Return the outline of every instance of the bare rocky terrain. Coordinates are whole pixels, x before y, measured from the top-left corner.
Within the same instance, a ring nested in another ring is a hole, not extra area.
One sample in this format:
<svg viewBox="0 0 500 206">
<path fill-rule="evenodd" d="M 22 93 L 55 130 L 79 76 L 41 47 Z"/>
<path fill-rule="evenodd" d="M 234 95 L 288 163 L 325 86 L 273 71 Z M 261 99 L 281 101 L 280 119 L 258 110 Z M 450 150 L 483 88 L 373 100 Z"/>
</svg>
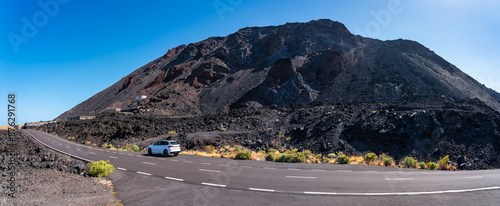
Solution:
<svg viewBox="0 0 500 206">
<path fill-rule="evenodd" d="M 17 131 L 17 137 L 19 141 L 15 148 L 16 156 L 10 156 L 7 152 L 7 130 L 0 130 L 0 141 L 2 146 L 0 156 L 1 164 L 0 169 L 1 173 L 0 184 L 2 185 L 0 199 L 0 205 L 114 205 L 117 200 L 112 193 L 112 186 L 111 181 L 101 178 L 96 178 L 88 177 L 85 170 L 85 162 L 77 160 L 62 154 L 56 153 L 40 144 L 24 133 Z M 10 171 L 16 172 L 15 180 L 16 188 L 15 198 L 8 197 L 8 183 L 7 178 L 10 178 Z M 11 157 L 15 157 L 12 171 L 8 167 L 8 161 Z"/>
<path fill-rule="evenodd" d="M 500 95 L 495 91 L 487 88 L 418 42 L 403 39 L 384 41 L 351 34 L 342 23 L 324 19 L 302 23 L 289 23 L 278 26 L 244 28 L 225 37 L 212 37 L 202 41 L 172 48 L 166 54 L 136 70 L 119 81 L 56 118 L 57 123 L 42 125 L 39 129 L 57 134 L 76 137 L 75 141 L 82 143 L 89 141 L 97 144 L 110 143 L 116 146 L 127 144 L 136 144 L 143 148 L 155 140 L 168 137 L 169 131 L 176 131 L 176 137 L 186 149 L 201 148 L 206 145 L 221 146 L 239 144 L 254 150 L 263 150 L 280 147 L 306 149 L 323 154 L 340 151 L 350 154 L 363 154 L 367 152 L 387 153 L 398 160 L 410 155 L 424 161 L 434 161 L 446 155 L 462 169 L 500 168 L 500 134 L 498 130 L 500 105 Z M 102 113 L 108 109 L 138 106 L 142 108 L 131 113 Z M 68 121 L 72 116 L 99 115 L 95 120 Z M 135 102 L 136 95 L 147 95 L 146 99 Z"/>
</svg>

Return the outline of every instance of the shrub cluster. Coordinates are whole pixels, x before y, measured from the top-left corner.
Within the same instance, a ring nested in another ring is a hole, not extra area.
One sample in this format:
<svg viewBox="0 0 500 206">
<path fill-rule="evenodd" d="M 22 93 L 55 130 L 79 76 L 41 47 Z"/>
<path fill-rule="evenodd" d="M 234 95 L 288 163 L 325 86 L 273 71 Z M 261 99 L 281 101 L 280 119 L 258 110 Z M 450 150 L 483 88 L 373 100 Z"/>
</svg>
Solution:
<svg viewBox="0 0 500 206">
<path fill-rule="evenodd" d="M 139 147 L 137 145 L 133 145 L 131 149 L 132 149 L 133 152 L 138 152 L 139 151 Z"/>
<path fill-rule="evenodd" d="M 379 158 L 382 162 L 384 166 L 391 166 L 394 162 L 393 158 L 391 157 L 390 157 L 384 153 L 382 154 L 381 154 Z"/>
<path fill-rule="evenodd" d="M 251 153 L 250 151 L 246 150 L 244 151 L 240 151 L 236 154 L 235 159 L 247 160 L 250 159 Z"/>
<path fill-rule="evenodd" d="M 365 162 L 369 164 L 372 162 L 375 162 L 378 158 L 376 154 L 374 153 L 367 153 L 364 157 Z"/>
<path fill-rule="evenodd" d="M 449 160 L 449 155 L 446 155 L 446 156 L 439 160 L 438 163 L 438 169 L 443 170 L 447 169 L 448 164 Z"/>
<path fill-rule="evenodd" d="M 411 157 L 406 157 L 403 161 L 403 167 L 406 168 L 416 168 L 417 166 L 417 160 L 416 160 Z"/>
<path fill-rule="evenodd" d="M 349 157 L 343 154 L 343 152 L 338 152 L 337 157 L 337 162 L 340 164 L 349 164 L 351 161 Z"/>
<path fill-rule="evenodd" d="M 87 167 L 90 175 L 94 177 L 105 177 L 107 176 L 115 170 L 115 168 L 113 165 L 109 164 L 109 160 L 105 161 L 101 160 L 96 162 L 94 161 L 90 163 L 87 164 Z"/>
<path fill-rule="evenodd" d="M 436 168 L 436 164 L 433 162 L 428 162 L 427 164 L 427 168 L 431 170 L 435 170 Z"/>
</svg>

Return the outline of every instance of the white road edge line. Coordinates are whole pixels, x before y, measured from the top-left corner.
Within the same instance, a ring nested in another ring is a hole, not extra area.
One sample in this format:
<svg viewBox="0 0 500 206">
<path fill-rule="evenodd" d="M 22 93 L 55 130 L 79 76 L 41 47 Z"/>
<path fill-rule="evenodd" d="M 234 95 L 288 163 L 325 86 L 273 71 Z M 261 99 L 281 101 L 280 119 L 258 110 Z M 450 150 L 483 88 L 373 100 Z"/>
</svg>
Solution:
<svg viewBox="0 0 500 206">
<path fill-rule="evenodd" d="M 141 172 L 137 171 L 139 172 L 136 172 L 136 173 L 150 176 L 152 174 Z"/>
<path fill-rule="evenodd" d="M 209 183 L 202 182 L 202 183 L 200 184 L 209 186 L 222 187 L 226 187 L 226 185 L 217 184 Z"/>
<path fill-rule="evenodd" d="M 304 176 L 286 176 L 286 178 L 295 178 L 310 179 L 316 179 L 316 177 Z"/>
<path fill-rule="evenodd" d="M 118 170 L 121 170 L 126 171 L 128 169 L 117 167 Z"/>
<path fill-rule="evenodd" d="M 223 164 L 218 164 L 221 166 L 228 166 L 229 167 L 231 165 Z"/>
<path fill-rule="evenodd" d="M 265 167 L 262 169 L 275 169 L 277 168 Z"/>
<path fill-rule="evenodd" d="M 119 158 L 112 156 L 108 156 L 111 158 L 117 159 Z"/>
<path fill-rule="evenodd" d="M 185 180 L 183 179 L 169 177 L 163 177 L 170 180 L 181 181 L 181 182 Z"/>
<path fill-rule="evenodd" d="M 211 163 L 206 163 L 202 162 L 201 164 L 207 165 L 211 165 Z"/>
<path fill-rule="evenodd" d="M 156 165 L 156 163 L 145 162 L 141 162 L 145 164 Z"/>
<path fill-rule="evenodd" d="M 317 169 L 313 169 L 310 171 L 325 171 L 327 170 Z"/>
<path fill-rule="evenodd" d="M 358 196 L 384 196 L 405 195 L 425 195 L 436 194 L 457 193 L 473 192 L 477 191 L 498 190 L 500 189 L 500 186 L 496 186 L 492 187 L 478 188 L 473 189 L 451 190 L 438 191 L 420 192 L 402 192 L 380 193 L 346 193 L 324 192 L 319 192 L 305 191 L 304 194 L 319 195 L 337 195 Z"/>
<path fill-rule="evenodd" d="M 92 154 L 96 154 L 97 153 L 91 152 L 88 153 Z"/>
<path fill-rule="evenodd" d="M 84 158 L 74 155 L 68 153 L 60 150 L 58 150 L 46 144 L 34 137 L 31 133 L 27 132 L 25 133 L 27 133 L 33 138 L 45 146 L 52 149 L 53 150 L 60 152 L 69 156 L 74 157 L 78 159 L 83 160 L 87 162 L 92 162 L 92 161 L 85 158 Z"/>
<path fill-rule="evenodd" d="M 254 168 L 251 166 L 240 166 L 243 168 Z"/>
<path fill-rule="evenodd" d="M 249 190 L 256 191 L 271 192 L 275 192 L 275 190 L 268 189 L 254 188 L 249 188 Z"/>
<path fill-rule="evenodd" d="M 219 173 L 222 171 L 213 170 L 199 169 L 199 171 L 212 172 Z"/>
<path fill-rule="evenodd" d="M 297 171 L 302 169 L 300 169 L 292 168 L 288 168 L 288 170 L 292 170 Z"/>
</svg>

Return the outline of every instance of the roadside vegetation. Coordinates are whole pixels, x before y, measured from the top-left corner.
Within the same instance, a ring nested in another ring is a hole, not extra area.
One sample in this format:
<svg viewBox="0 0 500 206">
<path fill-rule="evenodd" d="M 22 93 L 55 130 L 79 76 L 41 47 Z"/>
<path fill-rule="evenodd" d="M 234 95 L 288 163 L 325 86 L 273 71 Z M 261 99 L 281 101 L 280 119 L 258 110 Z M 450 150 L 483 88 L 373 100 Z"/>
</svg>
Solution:
<svg viewBox="0 0 500 206">
<path fill-rule="evenodd" d="M 289 150 L 281 149 L 270 149 L 266 151 L 259 151 L 257 152 L 246 149 L 239 145 L 231 146 L 225 146 L 218 148 L 218 149 L 211 145 L 206 145 L 203 150 L 192 150 L 182 151 L 180 154 L 214 157 L 243 160 L 271 161 L 278 162 L 303 163 L 328 164 L 345 164 L 366 165 L 392 167 L 436 170 L 434 169 L 451 170 L 455 170 L 457 169 L 450 164 L 448 156 L 444 157 L 436 163 L 434 162 L 420 162 L 412 157 L 405 157 L 402 161 L 398 163 L 391 157 L 385 153 L 378 155 L 374 153 L 367 153 L 363 156 L 359 156 L 355 155 L 349 156 L 340 151 L 336 153 L 330 153 L 326 155 L 319 154 L 315 154 L 308 150 L 299 151 L 296 149 Z"/>
<path fill-rule="evenodd" d="M 87 164 L 87 167 L 90 175 L 94 177 L 105 177 L 112 173 L 115 169 L 115 168 L 113 165 L 109 164 L 109 160 L 106 161 L 102 160 L 100 161 L 96 161 L 98 162 L 93 161 Z"/>
</svg>

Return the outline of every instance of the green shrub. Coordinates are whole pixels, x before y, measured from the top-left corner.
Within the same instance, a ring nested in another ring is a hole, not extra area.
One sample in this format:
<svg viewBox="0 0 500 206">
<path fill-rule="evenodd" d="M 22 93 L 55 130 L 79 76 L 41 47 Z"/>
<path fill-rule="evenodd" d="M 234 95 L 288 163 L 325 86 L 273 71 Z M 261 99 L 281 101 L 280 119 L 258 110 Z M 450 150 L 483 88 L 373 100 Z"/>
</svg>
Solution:
<svg viewBox="0 0 500 206">
<path fill-rule="evenodd" d="M 438 169 L 444 170 L 448 168 L 447 167 L 449 159 L 449 155 L 446 155 L 446 156 L 439 160 L 438 163 Z"/>
<path fill-rule="evenodd" d="M 250 159 L 251 153 L 250 151 L 241 151 L 237 153 L 235 159 L 239 159 L 246 160 Z"/>
<path fill-rule="evenodd" d="M 266 161 L 275 161 L 275 160 L 277 157 L 278 156 L 274 153 L 268 152 L 265 157 Z"/>
<path fill-rule="evenodd" d="M 377 155 L 374 153 L 368 153 L 364 156 L 364 160 L 368 163 L 375 161 L 378 159 Z"/>
<path fill-rule="evenodd" d="M 281 153 L 275 158 L 275 162 L 285 162 L 286 157 L 287 159 L 287 154 L 285 153 Z"/>
<path fill-rule="evenodd" d="M 228 158 L 230 158 L 230 154 L 226 152 L 227 153 L 223 153 L 223 157 Z"/>
<path fill-rule="evenodd" d="M 416 168 L 417 166 L 417 160 L 416 160 L 411 157 L 406 157 L 403 162 L 403 167 L 406 168 Z"/>
<path fill-rule="evenodd" d="M 338 152 L 337 157 L 337 162 L 340 164 L 349 164 L 351 162 L 349 157 L 343 154 L 343 152 Z"/>
<path fill-rule="evenodd" d="M 424 162 L 420 162 L 419 165 L 420 169 L 425 169 L 426 168 L 426 164 Z"/>
<path fill-rule="evenodd" d="M 290 142 L 291 138 L 292 137 L 288 137 L 284 140 L 286 140 L 286 142 Z"/>
<path fill-rule="evenodd" d="M 114 147 L 110 144 L 109 144 L 105 147 L 107 148 L 111 148 Z"/>
<path fill-rule="evenodd" d="M 88 172 L 89 170 L 90 175 L 94 177 L 105 177 L 107 176 L 115 170 L 115 168 L 113 165 L 109 164 L 109 160 L 105 161 L 101 160 L 102 161 L 96 161 L 98 162 L 92 161 L 92 162 L 87 164 Z"/>
<path fill-rule="evenodd" d="M 261 150 L 256 153 L 260 154 L 266 154 L 266 151 L 262 150 Z"/>
<path fill-rule="evenodd" d="M 380 155 L 379 159 L 383 161 L 383 165 L 386 166 L 390 166 L 394 163 L 393 159 L 384 153 Z"/>
<path fill-rule="evenodd" d="M 428 162 L 427 164 L 427 168 L 431 170 L 435 170 L 436 168 L 436 164 L 433 162 Z"/>
<path fill-rule="evenodd" d="M 138 152 L 140 150 L 138 146 L 137 145 L 133 145 L 135 146 L 132 146 L 132 151 L 134 152 Z"/>
<path fill-rule="evenodd" d="M 319 163 L 319 161 L 320 160 L 316 159 L 315 158 L 314 163 Z"/>
<path fill-rule="evenodd" d="M 129 151 L 126 149 L 122 149 L 122 151 Z"/>
<path fill-rule="evenodd" d="M 329 163 L 331 161 L 330 158 L 325 158 L 323 159 L 325 163 Z"/>
<path fill-rule="evenodd" d="M 168 133 L 166 134 L 171 135 L 176 135 L 177 134 L 175 130 L 171 130 L 173 131 L 168 131 Z"/>
</svg>

